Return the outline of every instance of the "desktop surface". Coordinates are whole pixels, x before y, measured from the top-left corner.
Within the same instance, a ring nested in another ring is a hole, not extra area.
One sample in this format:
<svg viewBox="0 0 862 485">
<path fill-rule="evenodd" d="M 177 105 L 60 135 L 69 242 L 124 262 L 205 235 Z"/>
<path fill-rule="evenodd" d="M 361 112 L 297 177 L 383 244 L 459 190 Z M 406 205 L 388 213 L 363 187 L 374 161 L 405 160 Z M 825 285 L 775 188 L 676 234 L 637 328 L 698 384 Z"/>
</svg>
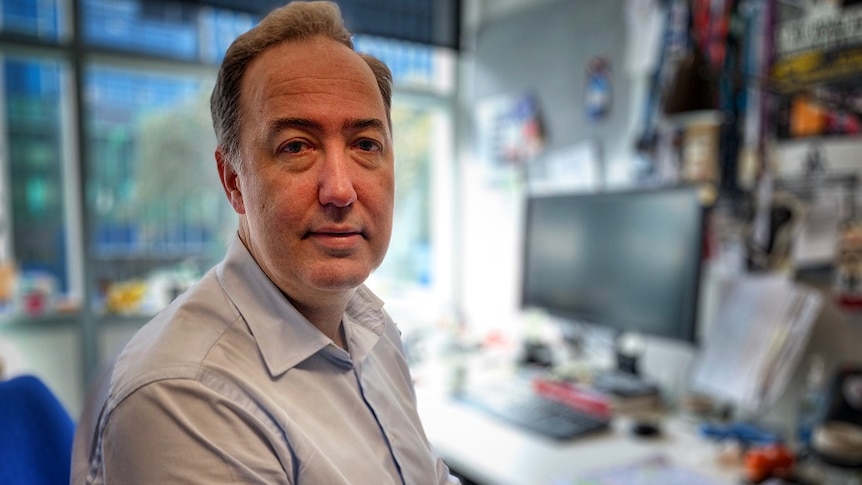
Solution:
<svg viewBox="0 0 862 485">
<path fill-rule="evenodd" d="M 696 425 L 674 416 L 665 416 L 660 425 L 660 434 L 652 436 L 639 436 L 632 433 L 633 419 L 625 416 L 613 417 L 605 431 L 587 434 L 568 440 L 559 440 L 528 431 L 475 407 L 461 403 L 451 397 L 417 386 L 420 413 L 430 442 L 450 467 L 481 485 L 538 485 L 577 484 L 576 479 L 601 470 L 612 470 L 648 460 L 662 459 L 685 471 L 689 471 L 705 479 L 700 483 L 712 485 L 729 485 L 738 483 L 741 470 L 720 465 L 717 459 L 719 447 L 698 434 Z"/>
</svg>

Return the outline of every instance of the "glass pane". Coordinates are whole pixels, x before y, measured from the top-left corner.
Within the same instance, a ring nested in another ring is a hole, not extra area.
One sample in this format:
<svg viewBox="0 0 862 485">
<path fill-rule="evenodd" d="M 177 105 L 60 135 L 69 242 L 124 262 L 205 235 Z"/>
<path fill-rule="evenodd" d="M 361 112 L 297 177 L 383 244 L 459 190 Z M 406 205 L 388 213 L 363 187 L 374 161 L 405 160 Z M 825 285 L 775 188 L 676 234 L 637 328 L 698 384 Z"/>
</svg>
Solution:
<svg viewBox="0 0 862 485">
<path fill-rule="evenodd" d="M 200 12 L 200 27 L 201 45 L 200 60 L 207 63 L 217 64 L 221 62 L 227 49 L 233 40 L 241 34 L 250 29 L 258 23 L 259 18 L 250 14 L 214 8 L 202 8 Z"/>
<path fill-rule="evenodd" d="M 65 19 L 64 12 L 60 7 L 61 0 L 1 0 L 0 5 L 0 28 L 3 32 L 56 41 L 65 33 Z"/>
<path fill-rule="evenodd" d="M 385 62 L 392 69 L 394 83 L 399 88 L 417 89 L 443 95 L 451 94 L 454 90 L 455 72 L 454 74 L 455 53 L 447 49 L 397 40 L 366 36 L 354 36 L 354 43 L 357 50 L 372 55 Z"/>
<path fill-rule="evenodd" d="M 85 42 L 93 45 L 189 60 L 197 59 L 198 43 L 195 16 L 196 7 L 188 4 L 153 1 L 147 2 L 136 0 L 84 0 L 82 4 L 84 24 L 83 34 Z"/>
<path fill-rule="evenodd" d="M 63 119 L 62 100 L 69 95 L 62 90 L 66 67 L 58 62 L 35 59 L 6 57 L 2 62 L 3 76 L 3 97 L 5 101 L 6 135 L 8 139 L 8 171 L 5 175 L 9 189 L 7 203 L 11 202 L 11 213 L 3 215 L 12 219 L 11 239 L 4 234 L 4 251 L 12 250 L 9 257 L 19 269 L 19 295 L 27 294 L 37 286 L 40 295 L 50 297 L 67 293 L 70 288 L 67 250 L 70 244 L 66 230 L 65 203 L 68 188 L 64 181 Z M 31 313 L 41 313 L 46 310 L 47 300 L 33 301 L 38 307 L 30 308 Z"/>
<path fill-rule="evenodd" d="M 236 229 L 236 219 L 222 192 L 213 156 L 216 144 L 210 119 L 208 101 L 212 81 L 200 77 L 138 71 L 101 66 L 93 66 L 86 70 L 87 138 L 88 148 L 86 197 L 89 211 L 92 215 L 90 257 L 94 264 L 93 271 L 105 298 L 106 310 L 118 312 L 152 312 L 164 305 L 186 284 L 195 279 L 222 257 L 227 239 Z"/>
<path fill-rule="evenodd" d="M 199 6 L 187 1 L 131 0 L 83 0 L 84 40 L 89 45 L 176 59 L 214 63 L 219 62 L 229 44 L 241 33 L 250 28 L 257 22 L 256 18 L 249 14 Z"/>
</svg>

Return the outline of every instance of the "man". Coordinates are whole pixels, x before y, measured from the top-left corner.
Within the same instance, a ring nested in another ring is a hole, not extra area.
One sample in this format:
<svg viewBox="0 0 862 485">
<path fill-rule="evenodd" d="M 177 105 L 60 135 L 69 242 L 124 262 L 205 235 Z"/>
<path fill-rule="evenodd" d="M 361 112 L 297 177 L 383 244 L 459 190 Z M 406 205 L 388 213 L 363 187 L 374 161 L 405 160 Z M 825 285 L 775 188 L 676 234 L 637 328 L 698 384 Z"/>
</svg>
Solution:
<svg viewBox="0 0 862 485">
<path fill-rule="evenodd" d="M 363 282 L 382 261 L 390 239 L 394 198 L 394 160 L 390 120 L 391 74 L 382 62 L 355 52 L 336 5 L 328 2 L 292 3 L 277 10 L 230 45 L 210 101 L 218 143 L 215 157 L 225 194 L 239 217 L 239 230 L 223 261 L 138 332 L 117 359 L 93 426 L 77 436 L 73 483 L 222 484 L 422 484 L 459 483 L 431 450 L 417 413 L 414 391 L 396 327 Z"/>
</svg>

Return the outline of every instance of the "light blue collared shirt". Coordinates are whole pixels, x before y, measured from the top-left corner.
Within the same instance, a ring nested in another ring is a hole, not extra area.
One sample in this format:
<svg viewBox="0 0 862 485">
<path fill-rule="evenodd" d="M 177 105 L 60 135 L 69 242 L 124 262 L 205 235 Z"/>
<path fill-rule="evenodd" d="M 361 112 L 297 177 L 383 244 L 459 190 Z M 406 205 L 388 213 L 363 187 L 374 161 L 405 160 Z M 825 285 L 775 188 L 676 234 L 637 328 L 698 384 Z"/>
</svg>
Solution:
<svg viewBox="0 0 862 485">
<path fill-rule="evenodd" d="M 77 450 L 75 456 L 88 462 L 72 467 L 87 477 L 73 476 L 73 483 L 210 484 L 397 484 L 401 485 L 459 483 L 430 447 L 417 413 L 416 398 L 397 327 L 382 309 L 382 302 L 364 285 L 357 289 L 342 318 L 348 351 L 341 349 L 302 316 L 269 280 L 237 237 L 232 243 L 224 260 L 144 327 L 131 340 L 115 363 L 108 394 L 86 450 Z"/>
</svg>

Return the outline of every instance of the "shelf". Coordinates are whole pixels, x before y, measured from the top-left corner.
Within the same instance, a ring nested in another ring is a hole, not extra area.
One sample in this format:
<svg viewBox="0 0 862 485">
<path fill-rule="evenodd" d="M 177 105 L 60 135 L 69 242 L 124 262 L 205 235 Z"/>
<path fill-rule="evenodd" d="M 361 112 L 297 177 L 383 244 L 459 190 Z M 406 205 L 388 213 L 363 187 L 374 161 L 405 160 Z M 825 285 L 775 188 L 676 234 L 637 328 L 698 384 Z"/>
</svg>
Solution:
<svg viewBox="0 0 862 485">
<path fill-rule="evenodd" d="M 37 317 L 17 314 L 0 315 L 0 334 L 8 331 L 17 332 L 55 328 L 70 326 L 78 327 L 84 315 L 80 313 L 38 315 Z M 136 326 L 141 326 L 152 319 L 154 315 L 144 314 L 100 314 L 92 317 L 98 327 L 123 325 Z"/>
<path fill-rule="evenodd" d="M 38 316 L 30 316 L 22 314 L 6 314 L 0 315 L 0 333 L 8 331 L 21 331 L 69 326 L 73 326 L 77 325 L 81 318 L 81 314 L 66 314 L 57 313 Z"/>
</svg>

